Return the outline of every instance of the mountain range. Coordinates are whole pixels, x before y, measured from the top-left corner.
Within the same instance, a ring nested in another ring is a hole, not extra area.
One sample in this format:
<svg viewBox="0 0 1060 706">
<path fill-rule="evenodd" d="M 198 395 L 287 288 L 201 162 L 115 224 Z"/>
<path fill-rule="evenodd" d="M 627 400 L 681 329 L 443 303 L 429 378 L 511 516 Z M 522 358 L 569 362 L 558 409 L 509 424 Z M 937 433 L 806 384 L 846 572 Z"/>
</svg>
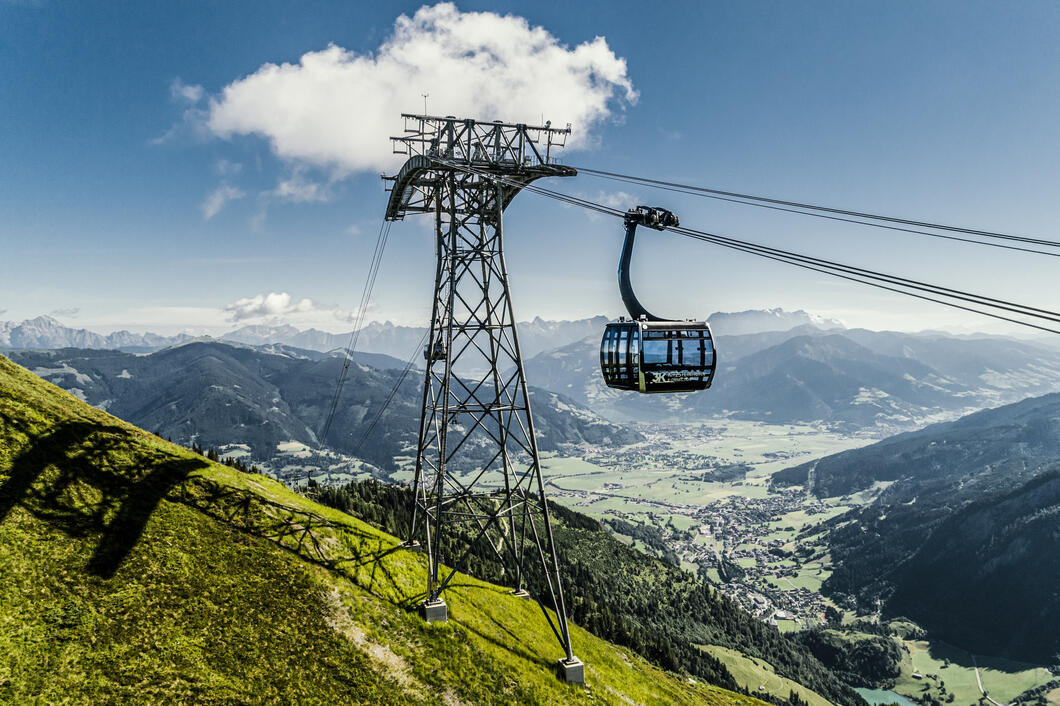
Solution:
<svg viewBox="0 0 1060 706">
<path fill-rule="evenodd" d="M 68 327 L 49 315 L 18 322 L 12 321 L 0 322 L 0 349 L 54 349 L 59 348 L 112 349 L 133 352 L 148 352 L 182 343 L 195 338 L 188 334 L 165 336 L 152 333 L 136 334 L 125 330 L 103 335 L 88 330 Z M 258 324 L 242 326 L 220 336 L 219 340 L 256 346 L 279 345 L 319 352 L 345 350 L 351 341 L 352 332 L 333 333 L 311 328 L 303 330 L 288 324 L 279 325 Z M 539 318 L 518 324 L 521 348 L 524 356 L 531 356 L 591 335 L 599 335 L 607 321 L 606 317 L 598 316 L 574 321 L 547 321 Z M 388 355 L 403 361 L 416 354 L 426 328 L 394 325 L 390 322 L 372 322 L 361 328 L 356 338 L 356 351 Z"/>
<path fill-rule="evenodd" d="M 312 466 L 325 469 L 349 456 L 364 459 L 387 472 L 396 469 L 395 458 L 408 453 L 416 438 L 420 416 L 422 372 L 409 375 L 398 385 L 404 363 L 381 354 L 359 353 L 354 357 L 325 447 L 319 450 L 318 437 L 328 412 L 345 357 L 279 346 L 255 347 L 224 342 L 195 340 L 148 354 L 79 349 L 8 351 L 9 358 L 93 405 L 182 444 L 217 448 L 227 453 L 248 453 L 251 461 L 265 465 L 280 476 L 312 473 Z M 541 450 L 555 450 L 565 444 L 633 443 L 644 438 L 636 431 L 610 423 L 578 404 L 555 393 L 530 388 Z M 383 405 L 397 385 L 389 405 Z"/>
<path fill-rule="evenodd" d="M 801 485 L 820 498 L 844 495 L 875 487 L 882 490 L 875 502 L 824 523 L 835 572 L 824 582 L 824 592 L 835 597 L 850 596 L 864 606 L 875 606 L 878 599 L 889 616 L 909 616 L 938 637 L 971 651 L 1039 663 L 1057 663 L 1060 650 L 1060 394 L 1054 393 L 974 414 L 781 471 L 772 477 L 774 487 Z"/>
<path fill-rule="evenodd" d="M 824 422 L 845 430 L 876 429 L 880 434 L 916 427 L 923 423 L 1060 389 L 1060 351 L 1035 343 L 991 336 L 968 337 L 934 333 L 875 332 L 862 329 L 824 329 L 802 324 L 789 330 L 733 335 L 716 334 L 718 367 L 712 388 L 708 392 L 680 395 L 643 395 L 606 388 L 599 371 L 598 339 L 591 337 L 536 356 L 525 362 L 528 378 L 543 387 L 563 393 L 605 417 L 618 421 L 693 421 L 725 416 L 775 423 Z"/>
<path fill-rule="evenodd" d="M 822 422 L 842 431 L 869 431 L 880 436 L 1060 389 L 1060 350 L 1037 342 L 992 336 L 959 336 L 936 332 L 907 333 L 841 328 L 842 324 L 801 311 L 750 311 L 712 315 L 719 361 L 712 390 L 701 394 L 656 396 L 618 391 L 605 387 L 598 368 L 598 344 L 605 317 L 563 322 L 536 320 L 520 325 L 528 381 L 570 399 L 607 419 L 617 422 L 706 420 L 725 416 L 774 423 Z M 166 341 L 161 337 L 120 332 L 104 337 L 82 330 L 65 329 L 54 319 L 41 317 L 16 325 L 0 324 L 0 350 L 54 348 L 73 343 L 76 348 L 107 348 L 119 345 L 131 352 L 145 352 Z M 306 359 L 346 347 L 350 336 L 284 326 L 247 326 L 226 334 L 229 341 Z M 358 360 L 380 370 L 402 368 L 411 350 L 422 341 L 423 329 L 374 323 L 364 326 L 357 340 Z M 289 440 L 313 443 L 307 429 Z M 326 394 L 322 381 L 315 381 L 310 394 Z M 110 396 L 93 397 L 93 404 L 106 404 Z M 180 342 L 214 340 L 179 337 Z"/>
<path fill-rule="evenodd" d="M 116 349 L 134 351 L 153 350 L 180 343 L 193 337 L 186 334 L 179 334 L 175 336 L 161 336 L 153 333 L 137 334 L 124 330 L 104 335 L 81 329 L 70 328 L 50 316 L 41 316 L 19 322 L 9 321 L 0 322 L 0 348 L 15 349 L 46 349 L 71 347 L 101 349 Z"/>
<path fill-rule="evenodd" d="M 0 322 L 0 349 L 32 349 L 75 348 L 115 349 L 133 352 L 146 352 L 178 344 L 194 338 L 188 334 L 165 336 L 152 333 L 137 334 L 122 330 L 107 335 L 66 326 L 51 316 L 40 316 L 18 322 L 12 321 Z M 275 344 L 322 352 L 345 349 L 350 343 L 353 332 L 334 333 L 311 328 L 303 330 L 289 324 L 253 324 L 242 326 L 219 336 L 220 340 L 257 346 Z M 597 316 L 573 321 L 548 321 L 539 317 L 519 324 L 520 347 L 525 358 L 589 337 L 601 335 L 608 318 Z M 811 325 L 821 328 L 842 328 L 842 323 L 799 310 L 794 312 L 774 309 L 714 314 L 709 318 L 716 331 L 733 335 L 790 329 L 800 325 Z M 415 354 L 426 328 L 395 325 L 388 321 L 383 323 L 372 322 L 361 328 L 356 338 L 356 351 L 386 354 L 404 361 Z"/>
</svg>

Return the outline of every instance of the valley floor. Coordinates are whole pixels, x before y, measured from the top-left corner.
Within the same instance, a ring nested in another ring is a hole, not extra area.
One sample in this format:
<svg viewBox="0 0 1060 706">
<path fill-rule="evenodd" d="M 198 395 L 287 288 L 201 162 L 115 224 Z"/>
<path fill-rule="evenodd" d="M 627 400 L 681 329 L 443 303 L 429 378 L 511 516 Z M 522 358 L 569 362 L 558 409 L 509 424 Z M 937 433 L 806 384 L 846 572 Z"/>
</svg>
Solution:
<svg viewBox="0 0 1060 706">
<path fill-rule="evenodd" d="M 836 605 L 818 593 L 833 569 L 822 536 L 812 528 L 855 507 L 870 503 L 888 485 L 882 482 L 859 494 L 821 500 L 797 488 L 770 493 L 769 478 L 777 470 L 878 441 L 876 435 L 841 433 L 821 425 L 777 425 L 731 420 L 699 424 L 639 427 L 649 439 L 644 443 L 616 449 L 597 448 L 544 456 L 543 469 L 550 498 L 604 521 L 618 538 L 649 554 L 675 557 L 686 570 L 704 575 L 749 612 L 787 632 L 824 625 L 824 608 Z M 976 704 L 981 698 L 972 655 L 941 643 L 917 639 L 898 639 L 903 653 L 900 675 L 892 691 L 920 701 L 928 697 L 955 704 Z M 1045 667 L 975 655 L 984 690 L 1001 705 L 1030 689 L 1049 684 L 1054 678 Z M 750 690 L 764 685 L 768 691 L 784 691 L 784 685 L 774 685 L 754 661 L 737 654 L 717 654 L 735 674 L 742 674 Z M 846 610 L 845 623 L 860 618 L 878 621 L 878 616 L 856 616 Z M 1060 703 L 1060 690 L 1048 692 L 1049 703 Z M 411 480 L 411 474 L 398 474 L 398 480 Z"/>
</svg>

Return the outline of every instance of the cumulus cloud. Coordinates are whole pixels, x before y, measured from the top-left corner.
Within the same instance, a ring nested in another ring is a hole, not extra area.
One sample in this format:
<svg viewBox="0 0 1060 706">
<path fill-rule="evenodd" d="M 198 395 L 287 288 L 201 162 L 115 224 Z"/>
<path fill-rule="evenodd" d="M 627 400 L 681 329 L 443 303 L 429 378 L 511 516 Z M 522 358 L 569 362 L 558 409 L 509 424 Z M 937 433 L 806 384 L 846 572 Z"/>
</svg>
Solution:
<svg viewBox="0 0 1060 706">
<path fill-rule="evenodd" d="M 305 298 L 295 302 L 289 293 L 284 292 L 280 293 L 271 292 L 239 299 L 233 303 L 226 306 L 224 310 L 229 316 L 229 321 L 238 321 L 248 319 L 267 317 L 276 317 L 311 312 L 317 310 L 317 306 L 311 299 Z"/>
<path fill-rule="evenodd" d="M 219 213 L 229 201 L 235 200 L 245 197 L 245 192 L 238 188 L 225 183 L 224 182 L 208 195 L 201 206 L 205 220 L 209 220 Z"/>
<path fill-rule="evenodd" d="M 599 190 L 594 192 L 575 192 L 577 197 L 614 209 L 625 211 L 638 205 L 644 204 L 645 200 L 641 196 L 623 191 L 609 191 Z M 583 210 L 586 217 L 593 221 L 603 220 L 607 217 L 595 211 Z M 572 209 L 573 206 L 566 206 Z"/>
<path fill-rule="evenodd" d="M 401 129 L 400 113 L 419 110 L 423 93 L 430 92 L 430 113 L 484 119 L 538 123 L 542 118 L 558 125 L 570 122 L 575 130 L 568 143 L 572 148 L 588 144 L 593 128 L 610 115 L 617 102 L 635 103 L 637 95 L 628 76 L 625 60 L 615 55 L 602 36 L 569 48 L 543 28 L 532 26 L 522 17 L 484 12 L 460 12 L 451 2 L 420 8 L 411 18 L 403 14 L 396 20 L 393 33 L 373 54 L 358 54 L 335 45 L 303 55 L 297 64 L 264 64 L 257 71 L 224 87 L 219 95 L 210 99 L 205 125 L 215 136 L 258 135 L 268 140 L 279 158 L 342 172 L 391 169 L 395 163 L 388 137 Z"/>
<path fill-rule="evenodd" d="M 361 318 L 360 309 L 335 309 L 331 311 L 334 318 L 345 323 L 357 323 Z M 379 307 L 373 302 L 369 302 L 364 309 L 364 313 L 378 311 Z"/>
<path fill-rule="evenodd" d="M 637 195 L 621 191 L 610 192 L 600 191 L 593 195 L 585 197 L 608 207 L 625 211 L 642 203 L 642 199 Z"/>
</svg>

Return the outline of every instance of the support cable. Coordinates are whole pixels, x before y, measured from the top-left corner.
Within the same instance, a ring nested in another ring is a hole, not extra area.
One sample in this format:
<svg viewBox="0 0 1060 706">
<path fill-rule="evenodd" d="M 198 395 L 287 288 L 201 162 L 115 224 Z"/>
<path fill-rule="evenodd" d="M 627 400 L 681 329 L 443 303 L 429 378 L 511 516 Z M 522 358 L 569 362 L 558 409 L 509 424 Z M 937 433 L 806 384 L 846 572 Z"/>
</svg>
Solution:
<svg viewBox="0 0 1060 706">
<path fill-rule="evenodd" d="M 340 373 L 327 417 L 318 441 L 319 445 L 323 447 L 330 432 L 350 366 L 374 286 L 383 254 L 388 238 L 392 223 L 385 220 L 381 225 L 378 235 L 356 318 L 350 335 L 350 339 L 345 351 L 345 359 Z"/>
<path fill-rule="evenodd" d="M 1056 329 L 967 306 L 936 297 L 953 299 L 1054 323 L 1060 323 L 1060 313 L 897 276 L 857 267 L 725 236 L 683 227 L 675 227 L 666 229 L 676 234 L 837 277 L 1001 320 L 1053 333 L 1060 333 L 1060 329 Z M 513 180 L 454 163 L 448 165 L 564 202 L 616 217 L 624 217 L 624 212 L 595 202 L 529 184 L 525 185 Z M 936 296 L 916 293 L 925 292 Z"/>
<path fill-rule="evenodd" d="M 881 222 L 875 222 L 780 206 L 705 193 L 697 189 L 659 184 L 644 184 L 639 178 L 620 176 L 612 176 L 587 170 L 591 175 L 621 183 L 645 186 L 662 190 L 742 205 L 784 212 L 900 232 L 937 238 L 1047 256 L 1060 257 L 1060 253 L 1003 243 L 977 239 L 896 226 Z"/>
<path fill-rule="evenodd" d="M 962 305 L 936 298 L 858 278 L 858 277 L 841 274 L 836 271 L 801 263 L 779 256 L 769 255 L 757 250 L 715 240 L 703 235 L 673 231 L 678 234 L 767 258 L 805 269 L 827 274 L 850 281 L 859 283 L 950 307 L 1047 332 L 1060 334 L 1060 329 L 1055 329 Z"/>
<path fill-rule="evenodd" d="M 945 231 L 1018 242 L 1034 245 L 1060 248 L 1060 241 L 1049 240 L 927 222 L 880 215 L 797 202 L 713 189 L 704 187 L 611 172 L 583 167 L 575 167 L 580 172 L 650 186 L 660 186 L 700 193 L 792 207 L 886 222 Z"/>
<path fill-rule="evenodd" d="M 422 350 L 431 332 L 429 327 L 415 347 L 402 371 L 373 420 L 349 455 L 356 456 L 373 431 L 413 367 L 416 358 Z"/>
</svg>

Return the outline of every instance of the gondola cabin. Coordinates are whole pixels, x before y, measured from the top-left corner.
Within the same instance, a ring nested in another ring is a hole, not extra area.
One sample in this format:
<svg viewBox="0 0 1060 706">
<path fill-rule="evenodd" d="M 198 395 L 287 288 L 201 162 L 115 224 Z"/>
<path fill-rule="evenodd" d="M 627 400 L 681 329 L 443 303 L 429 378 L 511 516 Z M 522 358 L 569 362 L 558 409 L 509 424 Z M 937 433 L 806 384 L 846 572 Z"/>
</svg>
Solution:
<svg viewBox="0 0 1060 706">
<path fill-rule="evenodd" d="M 645 393 L 688 392 L 702 390 L 710 387 L 715 371 L 715 349 L 709 324 L 704 321 L 636 321 L 620 318 L 618 322 L 609 323 L 605 329 L 600 350 L 601 368 L 606 383 L 609 387 Z"/>
<path fill-rule="evenodd" d="M 646 393 L 676 393 L 702 390 L 710 387 L 715 372 L 716 352 L 709 324 L 705 321 L 664 319 L 648 312 L 635 296 L 630 279 L 630 266 L 637 227 L 641 224 L 656 231 L 679 226 L 678 217 L 667 209 L 639 206 L 628 211 L 624 218 L 626 233 L 618 268 L 619 290 L 629 317 L 607 324 L 601 344 L 600 362 L 603 376 L 608 387 Z"/>
</svg>

